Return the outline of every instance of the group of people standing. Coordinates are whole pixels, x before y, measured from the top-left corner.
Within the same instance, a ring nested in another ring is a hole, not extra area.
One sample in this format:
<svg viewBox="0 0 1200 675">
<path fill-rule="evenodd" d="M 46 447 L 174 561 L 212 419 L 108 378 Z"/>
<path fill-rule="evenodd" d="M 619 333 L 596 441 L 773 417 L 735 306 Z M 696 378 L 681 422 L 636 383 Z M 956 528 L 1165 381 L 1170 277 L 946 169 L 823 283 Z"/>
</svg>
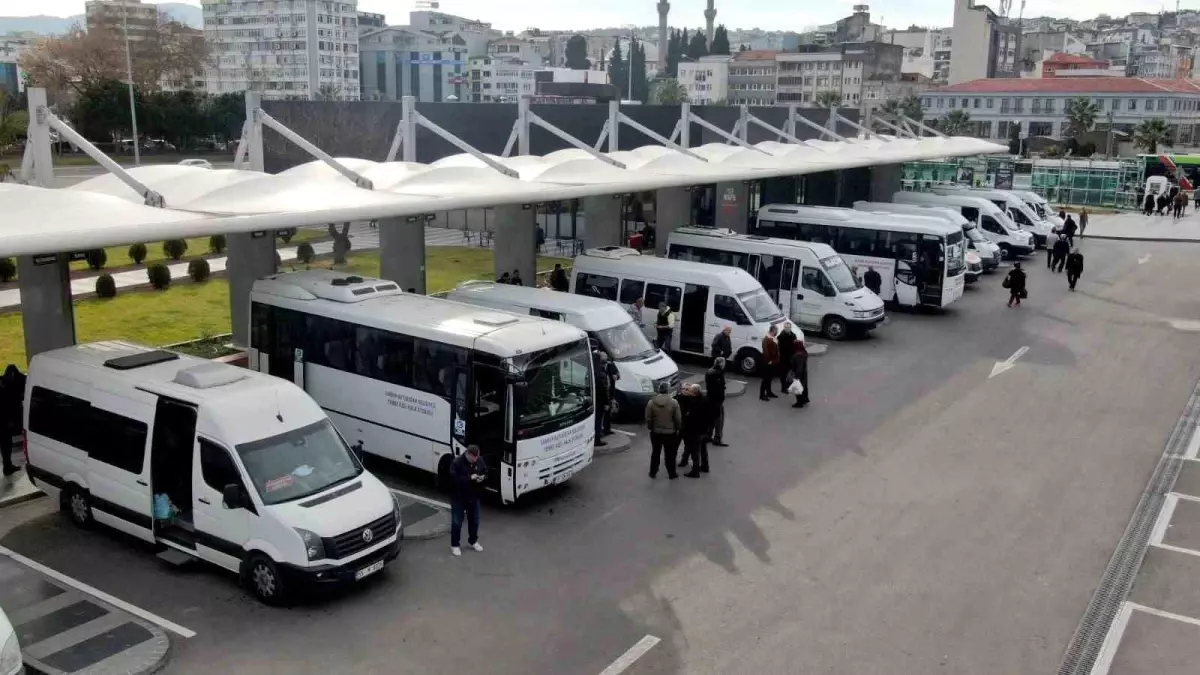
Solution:
<svg viewBox="0 0 1200 675">
<path fill-rule="evenodd" d="M 519 270 L 514 269 L 512 273 L 504 272 L 496 281 L 496 283 L 509 285 L 524 286 Z"/>
<path fill-rule="evenodd" d="M 1182 218 L 1185 214 L 1188 201 L 1186 193 L 1181 190 L 1178 185 L 1172 184 L 1169 190 L 1159 194 L 1156 198 L 1155 194 L 1148 193 L 1144 196 L 1142 204 L 1143 208 L 1143 215 L 1164 215 L 1167 208 L 1171 208 L 1174 219 Z M 1200 190 L 1195 191 L 1197 208 L 1200 209 Z"/>
<path fill-rule="evenodd" d="M 808 352 L 803 339 L 797 337 L 790 322 L 785 322 L 782 331 L 777 331 L 776 326 L 771 326 L 762 343 L 763 371 L 759 395 L 760 401 L 768 401 L 778 397 L 772 390 L 771 382 L 777 377 L 780 383 L 781 393 L 795 395 L 794 408 L 803 408 L 810 402 L 808 386 Z"/>
<path fill-rule="evenodd" d="M 704 389 L 698 384 L 686 384 L 677 396 L 672 396 L 668 383 L 660 383 L 656 394 L 647 405 L 645 412 L 645 423 L 650 433 L 651 447 L 650 479 L 656 478 L 662 463 L 670 480 L 678 478 L 678 469 L 692 467 L 685 477 L 698 478 L 710 471 L 708 446 L 727 447 L 722 438 L 726 387 L 725 374 L 726 359 L 717 355 L 711 368 L 706 372 Z M 684 446 L 684 453 L 676 461 L 680 443 Z"/>
</svg>

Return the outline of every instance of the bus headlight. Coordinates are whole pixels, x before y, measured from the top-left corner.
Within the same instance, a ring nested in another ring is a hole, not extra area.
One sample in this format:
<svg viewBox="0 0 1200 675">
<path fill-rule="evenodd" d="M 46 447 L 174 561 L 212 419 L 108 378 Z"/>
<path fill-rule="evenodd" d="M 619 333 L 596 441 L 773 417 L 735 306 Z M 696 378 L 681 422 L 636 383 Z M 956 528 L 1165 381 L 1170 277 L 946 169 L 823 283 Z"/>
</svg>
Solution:
<svg viewBox="0 0 1200 675">
<path fill-rule="evenodd" d="M 398 497 L 395 493 L 391 493 L 393 504 L 393 515 L 395 522 L 396 530 L 398 531 L 402 529 L 402 522 L 401 518 L 402 512 L 400 501 Z"/>
<path fill-rule="evenodd" d="M 324 558 L 326 557 L 321 538 L 313 532 L 299 528 L 295 528 L 296 533 L 300 536 L 304 544 L 308 560 L 312 561 Z"/>
<path fill-rule="evenodd" d="M 647 393 L 652 393 L 654 390 L 654 382 L 651 378 L 639 376 L 638 381 L 641 388 L 642 392 Z"/>
<path fill-rule="evenodd" d="M 854 310 L 853 314 L 855 318 L 870 318 L 873 313 L 872 311 Z"/>
<path fill-rule="evenodd" d="M 22 667 L 22 658 L 16 633 L 14 632 L 5 642 L 2 649 L 0 649 L 0 673 L 7 674 L 17 673 Z"/>
</svg>

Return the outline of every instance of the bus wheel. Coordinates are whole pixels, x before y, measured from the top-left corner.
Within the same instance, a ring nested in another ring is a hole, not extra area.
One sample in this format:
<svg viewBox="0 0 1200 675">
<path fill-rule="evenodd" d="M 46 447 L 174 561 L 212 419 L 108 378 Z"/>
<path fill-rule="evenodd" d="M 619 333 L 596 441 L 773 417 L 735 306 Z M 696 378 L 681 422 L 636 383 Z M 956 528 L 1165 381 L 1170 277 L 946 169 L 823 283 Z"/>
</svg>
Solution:
<svg viewBox="0 0 1200 675">
<path fill-rule="evenodd" d="M 823 325 L 823 332 L 825 336 L 831 340 L 838 341 L 844 340 L 848 334 L 848 327 L 846 321 L 840 317 L 832 316 L 826 318 Z"/>
<path fill-rule="evenodd" d="M 1001 258 L 1004 260 L 1010 260 L 1013 258 L 1013 254 L 1010 248 L 1007 244 L 1000 244 L 1000 248 Z"/>
<path fill-rule="evenodd" d="M 737 355 L 737 364 L 741 372 L 748 375 L 753 375 L 759 370 L 761 358 L 758 352 L 751 349 L 745 349 Z"/>
</svg>

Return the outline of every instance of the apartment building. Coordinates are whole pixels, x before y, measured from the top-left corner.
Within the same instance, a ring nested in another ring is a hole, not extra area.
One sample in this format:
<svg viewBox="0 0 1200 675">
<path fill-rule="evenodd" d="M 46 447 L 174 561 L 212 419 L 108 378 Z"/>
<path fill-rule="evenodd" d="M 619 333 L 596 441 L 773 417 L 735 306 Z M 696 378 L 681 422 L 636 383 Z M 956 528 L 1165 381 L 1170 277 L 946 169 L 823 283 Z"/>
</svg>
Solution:
<svg viewBox="0 0 1200 675">
<path fill-rule="evenodd" d="M 893 82 L 900 80 L 904 48 L 900 45 L 872 42 L 847 43 L 823 49 L 802 47 L 800 53 L 781 53 L 777 55 L 778 63 L 776 93 L 776 103 L 788 105 L 815 106 L 819 92 L 830 91 L 837 93 L 843 107 L 859 107 L 863 99 L 864 84 L 868 81 Z"/>
<path fill-rule="evenodd" d="M 357 0 L 330 1 L 320 0 L 201 0 L 204 20 L 204 38 L 210 49 L 210 67 L 206 69 L 205 78 L 208 91 L 216 94 L 249 90 L 261 91 L 267 99 L 299 98 L 304 99 L 329 98 L 340 100 L 358 100 L 360 96 Z"/>
<path fill-rule="evenodd" d="M 19 65 L 20 57 L 25 50 L 30 49 L 37 38 L 11 36 L 0 36 L 0 90 L 14 97 L 24 90 L 24 73 Z"/>
<path fill-rule="evenodd" d="M 159 23 L 159 10 L 155 4 L 144 3 L 139 0 L 88 0 L 85 5 L 85 19 L 88 30 L 102 28 L 117 31 L 120 35 L 127 25 L 130 40 L 140 40 L 156 31 Z"/>
<path fill-rule="evenodd" d="M 1019 25 L 1011 24 L 984 5 L 976 5 L 974 0 L 955 0 L 950 67 L 948 82 L 952 84 L 983 78 L 996 78 L 1019 77 L 1019 62 L 1021 30 Z"/>
<path fill-rule="evenodd" d="M 778 75 L 777 51 L 761 50 L 750 50 L 735 54 L 728 68 L 728 103 L 736 105 L 745 104 L 759 106 L 770 106 L 776 103 L 776 83 Z"/>
<path fill-rule="evenodd" d="M 729 70 L 734 57 L 719 55 L 701 57 L 698 61 L 681 60 L 678 65 L 678 81 L 683 87 L 691 103 L 703 105 L 729 101 Z"/>
</svg>

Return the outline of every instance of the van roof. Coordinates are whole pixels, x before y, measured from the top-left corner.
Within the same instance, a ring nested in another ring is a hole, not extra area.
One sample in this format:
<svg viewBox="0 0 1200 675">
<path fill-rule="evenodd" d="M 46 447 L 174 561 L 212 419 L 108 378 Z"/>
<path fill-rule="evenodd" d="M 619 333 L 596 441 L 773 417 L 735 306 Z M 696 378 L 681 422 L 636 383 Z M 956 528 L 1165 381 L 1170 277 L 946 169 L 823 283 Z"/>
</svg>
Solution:
<svg viewBox="0 0 1200 675">
<path fill-rule="evenodd" d="M 533 308 L 597 320 L 588 323 L 602 323 L 608 327 L 632 320 L 630 314 L 617 303 L 605 299 L 560 292 L 546 288 L 536 288 L 503 284 L 487 281 L 467 281 L 459 284 L 447 297 L 452 300 L 470 302 L 469 298 L 492 299 L 522 307 Z"/>
<path fill-rule="evenodd" d="M 795 249 L 806 249 L 812 252 L 817 259 L 821 259 L 836 255 L 836 251 L 828 244 L 737 233 L 727 229 L 695 227 L 679 227 L 670 234 L 669 241 L 686 241 L 690 238 L 697 243 L 710 243 L 717 245 L 723 242 L 738 244 L 748 250 L 763 250 L 773 247 L 783 247 Z"/>
<path fill-rule="evenodd" d="M 575 259 L 573 271 L 596 270 L 634 274 L 651 278 L 668 279 L 688 283 L 712 285 L 716 279 L 734 292 L 739 293 L 761 289 L 761 285 L 750 275 L 740 268 L 640 255 L 635 249 L 614 246 L 589 249 Z"/>
<path fill-rule="evenodd" d="M 961 231 L 960 227 L 951 225 L 942 218 L 918 216 L 885 211 L 860 210 L 838 207 L 787 205 L 768 205 L 759 209 L 759 220 L 767 215 L 792 216 L 851 226 L 861 226 L 876 230 L 913 232 L 923 234 L 946 235 Z"/>
<path fill-rule="evenodd" d="M 380 279 L 350 276 L 329 270 L 310 270 L 277 274 L 255 281 L 252 293 L 253 300 L 365 326 L 464 347 L 477 348 L 500 357 L 511 357 L 584 339 L 585 335 L 578 329 L 560 322 L 550 322 L 531 317 L 428 296 L 403 292 L 392 282 Z"/>
<path fill-rule="evenodd" d="M 856 210 L 871 211 L 884 211 L 942 219 L 953 223 L 959 227 L 966 225 L 970 227 L 975 226 L 962 215 L 960 211 L 950 206 L 930 204 L 912 204 L 888 202 L 872 202 L 860 200 L 853 203 Z"/>
<path fill-rule="evenodd" d="M 1027 206 L 1025 202 L 1022 198 L 1011 191 L 999 189 L 995 189 L 960 186 L 934 186 L 930 189 L 936 193 L 967 193 L 981 196 L 992 199 L 999 198 L 1003 199 L 1011 204 L 1014 203 L 1021 206 Z"/>
<path fill-rule="evenodd" d="M 943 204 L 978 208 L 989 215 L 1000 212 L 999 207 L 985 197 L 971 194 L 939 194 L 916 192 L 897 192 L 892 199 L 901 203 Z"/>
</svg>

